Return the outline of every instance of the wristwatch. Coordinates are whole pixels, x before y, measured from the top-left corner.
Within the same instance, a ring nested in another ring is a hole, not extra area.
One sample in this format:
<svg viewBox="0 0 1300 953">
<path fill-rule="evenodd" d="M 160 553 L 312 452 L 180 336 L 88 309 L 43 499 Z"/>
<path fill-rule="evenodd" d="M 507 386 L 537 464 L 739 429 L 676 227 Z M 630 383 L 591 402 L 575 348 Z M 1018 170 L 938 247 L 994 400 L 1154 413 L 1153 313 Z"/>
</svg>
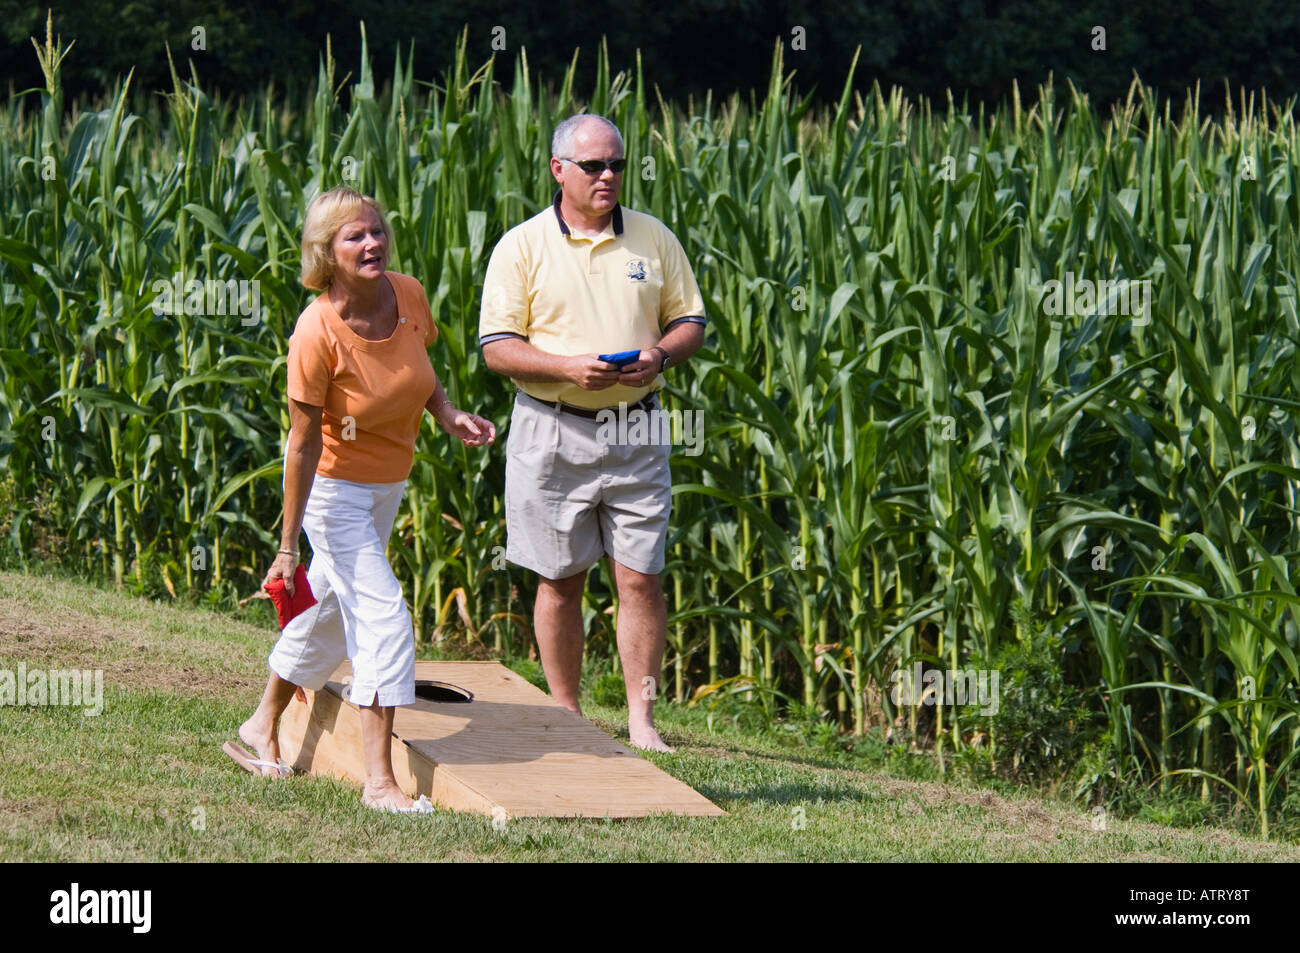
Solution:
<svg viewBox="0 0 1300 953">
<path fill-rule="evenodd" d="M 661 365 L 660 372 L 665 371 L 669 367 L 671 360 L 671 355 L 663 348 L 659 346 L 656 346 L 652 349 L 659 351 L 663 356 L 663 360 Z"/>
</svg>

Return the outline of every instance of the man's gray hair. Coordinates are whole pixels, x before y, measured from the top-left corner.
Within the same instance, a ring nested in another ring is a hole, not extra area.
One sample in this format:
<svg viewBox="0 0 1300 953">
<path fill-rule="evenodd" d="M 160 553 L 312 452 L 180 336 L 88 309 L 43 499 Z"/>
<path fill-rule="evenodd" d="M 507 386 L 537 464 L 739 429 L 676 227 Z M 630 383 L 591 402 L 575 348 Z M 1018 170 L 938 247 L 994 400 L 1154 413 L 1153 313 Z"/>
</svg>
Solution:
<svg viewBox="0 0 1300 953">
<path fill-rule="evenodd" d="M 612 130 L 619 142 L 620 152 L 624 149 L 623 139 L 617 126 L 610 120 L 598 115 L 584 113 L 571 116 L 559 123 L 553 134 L 551 151 L 554 158 L 572 158 L 574 146 L 574 137 L 579 127 L 587 121 L 596 121 L 602 123 Z"/>
</svg>

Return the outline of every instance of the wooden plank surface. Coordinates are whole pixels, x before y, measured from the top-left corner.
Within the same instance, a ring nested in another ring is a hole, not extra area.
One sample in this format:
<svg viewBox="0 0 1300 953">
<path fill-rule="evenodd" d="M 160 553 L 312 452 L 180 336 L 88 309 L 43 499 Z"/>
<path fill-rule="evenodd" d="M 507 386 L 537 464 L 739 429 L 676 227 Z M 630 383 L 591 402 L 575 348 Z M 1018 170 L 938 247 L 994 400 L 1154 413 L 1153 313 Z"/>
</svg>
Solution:
<svg viewBox="0 0 1300 953">
<path fill-rule="evenodd" d="M 423 793 L 446 808 L 507 816 L 636 817 L 659 813 L 715 817 L 726 813 L 706 798 L 607 735 L 498 662 L 417 662 L 416 679 L 451 683 L 473 694 L 471 703 L 418 700 L 412 705 L 397 708 L 394 719 L 393 760 L 398 783 L 411 796 Z M 281 724 L 282 756 L 296 768 L 364 783 L 359 710 L 345 700 L 351 679 L 350 664 L 343 663 L 320 693 L 308 693 L 308 705 L 292 701 Z"/>
</svg>

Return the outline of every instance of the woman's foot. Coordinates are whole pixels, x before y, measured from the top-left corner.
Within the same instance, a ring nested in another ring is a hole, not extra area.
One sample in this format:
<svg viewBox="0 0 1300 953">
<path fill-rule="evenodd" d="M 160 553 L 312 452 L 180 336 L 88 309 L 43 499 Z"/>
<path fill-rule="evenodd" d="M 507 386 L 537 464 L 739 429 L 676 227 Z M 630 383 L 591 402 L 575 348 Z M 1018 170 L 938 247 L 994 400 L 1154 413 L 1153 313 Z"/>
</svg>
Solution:
<svg viewBox="0 0 1300 953">
<path fill-rule="evenodd" d="M 241 725 L 238 731 L 239 739 L 254 751 L 257 759 L 268 763 L 257 767 L 263 776 L 280 776 L 282 772 L 269 766 L 280 764 L 280 754 L 277 735 L 272 724 L 268 724 L 255 714 Z"/>
<path fill-rule="evenodd" d="M 363 789 L 362 800 L 363 805 L 369 808 L 384 811 L 397 812 L 408 811 L 415 806 L 416 802 L 404 794 L 394 781 L 387 780 L 374 783 L 368 781 Z"/>
</svg>

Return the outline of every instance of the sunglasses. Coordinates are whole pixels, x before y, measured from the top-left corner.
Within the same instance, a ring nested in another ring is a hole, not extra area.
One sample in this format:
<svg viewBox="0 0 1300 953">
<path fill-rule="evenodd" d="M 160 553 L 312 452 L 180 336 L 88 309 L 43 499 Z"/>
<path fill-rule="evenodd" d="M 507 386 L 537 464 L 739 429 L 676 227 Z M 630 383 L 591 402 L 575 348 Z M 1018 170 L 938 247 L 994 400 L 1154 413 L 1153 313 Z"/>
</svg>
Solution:
<svg viewBox="0 0 1300 953">
<path fill-rule="evenodd" d="M 615 174 L 622 173 L 626 167 L 627 159 L 621 158 L 606 162 L 602 160 L 592 159 L 578 161 L 565 157 L 561 157 L 561 161 L 566 161 L 575 164 L 585 173 L 590 176 L 600 175 L 607 168 Z"/>
</svg>

